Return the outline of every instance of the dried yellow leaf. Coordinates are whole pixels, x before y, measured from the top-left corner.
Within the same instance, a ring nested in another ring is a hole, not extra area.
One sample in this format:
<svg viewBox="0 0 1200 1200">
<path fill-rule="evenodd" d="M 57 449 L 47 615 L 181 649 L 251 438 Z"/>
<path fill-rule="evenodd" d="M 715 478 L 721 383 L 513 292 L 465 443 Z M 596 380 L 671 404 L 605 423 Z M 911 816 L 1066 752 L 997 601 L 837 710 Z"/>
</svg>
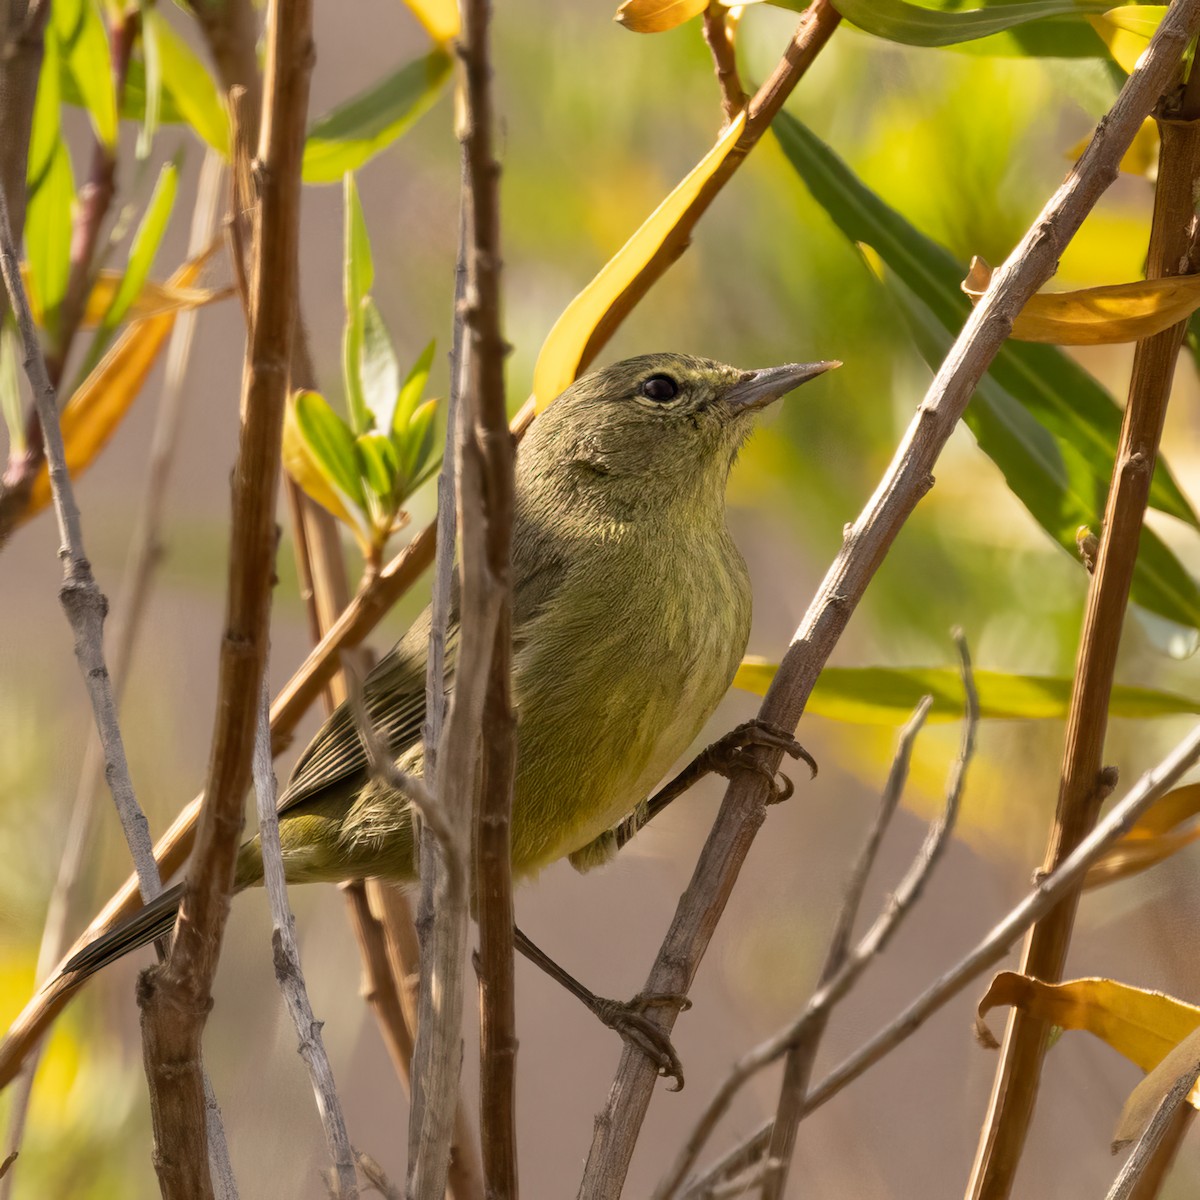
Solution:
<svg viewBox="0 0 1200 1200">
<path fill-rule="evenodd" d="M 1200 274 L 1153 280 L 1143 280 L 1060 293 L 1039 293 L 1030 298 L 1014 322 L 1011 336 L 1018 340 L 1065 345 L 1093 345 L 1127 342 L 1151 336 L 1189 317 L 1200 305 Z M 976 303 L 986 289 L 992 272 L 986 263 L 976 257 L 961 288 Z"/>
<path fill-rule="evenodd" d="M 1155 803 L 1127 833 L 1110 847 L 1092 866 L 1085 877 L 1084 886 L 1088 888 L 1104 885 L 1125 878 L 1156 865 L 1200 838 L 1200 785 L 1195 784 L 1172 790 Z"/>
<path fill-rule="evenodd" d="M 655 33 L 670 30 L 701 14 L 707 6 L 707 0 L 625 0 L 616 12 L 615 20 L 628 30 L 640 33 Z"/>
<path fill-rule="evenodd" d="M 1187 1075 L 1191 1085 L 1188 1098 L 1194 1107 L 1200 1107 L 1195 1081 L 1200 1069 L 1200 1029 L 1196 1029 L 1178 1043 L 1134 1089 L 1125 1102 L 1114 1133 L 1112 1148 L 1114 1154 L 1140 1136 L 1170 1091 Z"/>
<path fill-rule="evenodd" d="M 544 341 L 534 370 L 533 391 L 539 413 L 572 382 L 591 357 L 589 350 L 599 330 L 609 332 L 625 316 L 630 305 L 625 295 L 651 261 L 661 254 L 669 254 L 669 263 L 687 246 L 686 236 L 675 247 L 669 241 L 687 219 L 693 219 L 702 194 L 736 145 L 746 123 L 744 110 L 732 121 L 709 152 L 675 188 L 585 288 L 570 302 Z"/>
</svg>

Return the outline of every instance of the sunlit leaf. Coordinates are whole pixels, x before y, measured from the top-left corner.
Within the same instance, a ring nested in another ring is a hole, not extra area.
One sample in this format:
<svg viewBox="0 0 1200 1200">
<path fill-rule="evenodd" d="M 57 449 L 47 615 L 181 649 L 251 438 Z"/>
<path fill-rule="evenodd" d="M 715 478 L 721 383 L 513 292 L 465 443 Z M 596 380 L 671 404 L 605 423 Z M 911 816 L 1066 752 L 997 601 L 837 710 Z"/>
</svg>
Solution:
<svg viewBox="0 0 1200 1200">
<path fill-rule="evenodd" d="M 370 245 L 358 192 L 352 175 L 346 174 L 344 185 L 344 294 L 346 321 L 343 339 L 343 378 L 352 431 L 356 434 L 366 432 L 373 424 L 365 399 L 361 371 L 364 331 L 364 302 L 373 283 L 373 265 Z"/>
<path fill-rule="evenodd" d="M 28 201 L 24 237 L 30 272 L 31 301 L 40 313 L 53 341 L 58 325 L 58 311 L 68 286 L 72 229 L 72 207 L 75 193 L 72 169 L 60 118 L 58 39 L 52 25 L 47 28 L 44 40 L 44 57 L 37 90 L 27 169 Z"/>
<path fill-rule="evenodd" d="M 391 502 L 396 483 L 398 464 L 395 450 L 389 438 L 382 433 L 370 432 L 356 438 L 354 444 L 360 474 L 381 504 L 387 505 Z"/>
<path fill-rule="evenodd" d="M 145 93 L 142 123 L 139 132 L 136 150 L 137 157 L 142 160 L 149 156 L 160 119 L 161 98 L 163 93 L 161 35 L 166 23 L 160 19 L 144 19 L 153 10 L 153 6 L 141 0 L 137 7 L 142 18 L 141 40 L 143 55 Z"/>
<path fill-rule="evenodd" d="M 360 365 L 360 374 L 365 404 L 373 416 L 375 429 L 383 431 L 390 430 L 400 385 L 398 364 L 391 341 L 376 304 L 368 297 L 362 301 L 363 326 Z"/>
<path fill-rule="evenodd" d="M 640 33 L 655 33 L 672 29 L 700 15 L 707 6 L 707 0 L 625 0 L 617 10 L 615 20 L 630 31 Z"/>
<path fill-rule="evenodd" d="M 668 240 L 726 160 L 744 130 L 745 112 L 737 115 L 712 148 L 593 279 L 568 305 L 544 341 L 534 368 L 533 392 L 540 412 L 574 381 L 583 363 L 590 360 L 592 343 L 603 330 L 606 337 L 628 310 L 624 302 L 626 292 L 649 263 L 662 253 Z M 685 242 L 670 250 L 672 259 L 685 248 Z"/>
<path fill-rule="evenodd" d="M 116 99 L 107 31 L 95 0 L 55 0 L 51 7 L 56 34 L 61 50 L 64 67 L 77 88 L 98 139 L 109 148 L 115 145 L 117 134 L 117 116 Z"/>
<path fill-rule="evenodd" d="M 328 481 L 298 424 L 296 417 L 296 395 L 292 395 L 286 404 L 282 442 L 282 462 L 288 473 L 309 497 L 357 533 L 361 539 L 366 537 L 364 523 L 354 502 Z"/>
<path fill-rule="evenodd" d="M 1168 10 L 1166 5 L 1129 5 L 1112 8 L 1103 14 L 1104 19 L 1118 28 L 1140 35 L 1147 42 L 1151 39 L 1165 17 Z"/>
<path fill-rule="evenodd" d="M 460 26 L 458 6 L 455 0 L 406 0 L 407 5 L 426 30 L 431 38 L 438 44 L 444 46 L 458 36 Z"/>
<path fill-rule="evenodd" d="M 220 91 L 204 64 L 162 15 L 160 8 L 148 6 L 143 9 L 143 29 L 148 26 L 155 59 L 161 71 L 162 92 L 171 98 L 174 108 L 199 137 L 224 157 L 229 158 L 229 119 Z M 155 119 L 160 122 L 165 119 L 160 106 Z"/>
<path fill-rule="evenodd" d="M 1127 6 L 1109 9 L 1103 15 L 1089 18 L 1089 22 L 1105 44 L 1114 61 L 1128 74 L 1133 71 L 1149 43 L 1150 38 L 1166 11 L 1164 6 Z"/>
<path fill-rule="evenodd" d="M 1200 838 L 1200 784 L 1192 784 L 1172 790 L 1155 802 L 1127 833 L 1110 846 L 1090 867 L 1085 878 L 1085 887 L 1102 886 L 1131 876 L 1156 865 Z"/>
<path fill-rule="evenodd" d="M 395 141 L 434 103 L 450 73 L 452 59 L 440 47 L 422 58 L 407 64 L 316 121 L 309 131 L 303 157 L 303 180 L 308 183 L 335 183 L 348 172 L 356 170 Z"/>
<path fill-rule="evenodd" d="M 1011 336 L 1019 340 L 1063 345 L 1095 345 L 1134 341 L 1160 332 L 1185 319 L 1200 307 L 1200 274 L 1131 282 L 1058 293 L 1039 293 L 1030 298 L 1014 322 Z M 990 266 L 976 257 L 961 288 L 977 304 L 993 276 Z"/>
<path fill-rule="evenodd" d="M 404 500 L 430 473 L 425 470 L 433 447 L 434 433 L 434 420 L 438 402 L 432 399 L 420 405 L 412 415 L 401 448 L 401 478 L 403 482 L 403 494 L 398 498 Z"/>
<path fill-rule="evenodd" d="M 1043 18 L 1104 12 L 1108 0 L 1026 0 L 969 10 L 945 10 L 925 8 L 902 0 L 839 0 L 838 9 L 845 19 L 867 32 L 890 41 L 910 45 L 930 47 L 945 46 L 988 36 Z M 801 11 L 806 6 L 799 0 L 774 0 L 779 6 Z"/>
<path fill-rule="evenodd" d="M 100 321 L 84 367 L 85 374 L 95 364 L 113 332 L 142 293 L 169 221 L 177 193 L 179 170 L 177 162 L 164 164 L 131 243 L 126 269 L 106 311 Z"/>
<path fill-rule="evenodd" d="M 390 430 L 393 435 L 401 436 L 405 434 L 420 402 L 426 386 L 431 368 L 436 342 L 432 339 L 418 357 L 400 387 L 390 422 Z"/>
<path fill-rule="evenodd" d="M 821 674 L 805 709 L 808 713 L 850 723 L 895 725 L 905 722 L 925 694 L 934 697 L 929 721 L 960 720 L 965 702 L 961 674 L 956 668 L 827 668 Z M 1036 720 L 1066 718 L 1072 686 L 1072 679 L 976 670 L 975 677 L 982 718 Z M 1109 708 L 1110 717 L 1147 718 L 1200 712 L 1200 700 L 1147 688 L 1115 686 Z M 749 657 L 738 667 L 733 686 L 764 696 L 779 665 Z"/>
<path fill-rule="evenodd" d="M 318 392 L 302 391 L 295 395 L 294 406 L 295 423 L 311 456 L 313 463 L 325 482 L 360 509 L 366 506 L 353 434 L 345 422 Z M 305 478 L 297 478 L 297 482 L 307 487 Z"/>
<path fill-rule="evenodd" d="M 114 433 L 140 391 L 174 325 L 177 312 L 173 311 L 131 323 L 124 331 L 104 357 L 72 395 L 62 411 L 61 420 L 67 463 L 72 477 L 79 475 L 92 463 Z M 27 519 L 47 504 L 50 498 L 48 474 L 44 465 L 34 481 L 28 508 L 21 519 Z M 172 289 L 188 289 L 198 277 L 204 261 L 203 256 L 185 264 L 170 277 L 167 286 Z"/>
</svg>

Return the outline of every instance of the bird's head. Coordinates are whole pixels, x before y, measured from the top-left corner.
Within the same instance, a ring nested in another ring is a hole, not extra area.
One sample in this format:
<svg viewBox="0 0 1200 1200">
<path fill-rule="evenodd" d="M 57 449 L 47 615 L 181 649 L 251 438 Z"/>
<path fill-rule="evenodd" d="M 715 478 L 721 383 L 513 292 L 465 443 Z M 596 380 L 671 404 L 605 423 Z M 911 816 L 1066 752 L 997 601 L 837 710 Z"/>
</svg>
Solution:
<svg viewBox="0 0 1200 1200">
<path fill-rule="evenodd" d="M 627 359 L 580 378 L 536 419 L 519 452 L 522 475 L 569 474 L 577 490 L 630 491 L 630 500 L 639 492 L 655 502 L 665 493 L 682 497 L 701 489 L 723 500 L 725 481 L 738 450 L 751 430 L 754 414 L 803 383 L 840 364 L 835 361 L 790 364 L 758 370 L 743 370 L 718 362 L 681 354 L 661 353 Z"/>
</svg>

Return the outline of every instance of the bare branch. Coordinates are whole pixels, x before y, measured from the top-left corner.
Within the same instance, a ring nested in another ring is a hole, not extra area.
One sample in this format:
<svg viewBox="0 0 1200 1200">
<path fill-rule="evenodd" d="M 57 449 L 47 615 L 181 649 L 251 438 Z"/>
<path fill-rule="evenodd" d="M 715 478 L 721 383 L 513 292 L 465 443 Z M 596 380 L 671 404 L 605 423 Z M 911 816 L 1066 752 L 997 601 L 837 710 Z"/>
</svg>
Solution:
<svg viewBox="0 0 1200 1200">
<path fill-rule="evenodd" d="M 795 635 L 758 715 L 763 720 L 788 729 L 797 725 L 813 685 L 873 575 L 919 498 L 932 486 L 932 469 L 976 386 L 1025 302 L 1052 274 L 1062 250 L 1107 186 L 1117 177 L 1120 159 L 1177 65 L 1186 44 L 1200 22 L 1200 0 L 1180 0 L 1170 10 L 1109 113 L 1100 124 L 1085 152 L 1002 268 L 995 273 L 982 300 L 972 312 L 915 415 L 883 480 L 854 524 Z M 757 773 L 746 772 L 731 782 L 719 814 L 644 989 L 652 993 L 686 993 L 765 813 L 766 783 Z M 656 1079 L 653 1066 L 638 1052 L 626 1050 L 598 1121 L 580 1193 L 592 1200 L 619 1196 Z M 654 1017 L 668 1033 L 676 1014 L 660 1009 Z M 779 752 L 759 751 L 762 763 L 777 768 Z"/>
<path fill-rule="evenodd" d="M 704 36 L 713 58 L 714 68 L 721 95 L 725 124 L 729 123 L 747 103 L 747 97 L 742 88 L 737 69 L 734 39 L 735 22 L 731 18 L 729 9 L 719 2 L 709 4 L 703 15 Z"/>
<path fill-rule="evenodd" d="M 1177 1115 L 1195 1084 L 1200 1070 L 1199 1062 L 1178 1078 L 1163 1098 L 1161 1103 L 1124 1164 L 1105 1200 L 1134 1200 L 1143 1176 L 1154 1160 L 1159 1147 L 1168 1131 L 1176 1124 Z"/>
</svg>

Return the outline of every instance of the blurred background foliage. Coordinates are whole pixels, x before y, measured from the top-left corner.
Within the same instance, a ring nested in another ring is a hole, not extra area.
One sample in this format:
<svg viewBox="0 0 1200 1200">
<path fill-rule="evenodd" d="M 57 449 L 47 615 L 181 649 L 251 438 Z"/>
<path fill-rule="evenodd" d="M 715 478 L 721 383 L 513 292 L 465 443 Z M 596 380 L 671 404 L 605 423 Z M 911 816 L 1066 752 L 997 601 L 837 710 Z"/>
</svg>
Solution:
<svg viewBox="0 0 1200 1200">
<path fill-rule="evenodd" d="M 603 360 L 668 348 L 753 366 L 834 357 L 846 365 L 777 408 L 740 457 L 731 487 L 732 525 L 752 567 L 758 608 L 750 652 L 777 661 L 843 533 L 875 486 L 931 377 L 886 269 L 846 239 L 771 137 L 764 139 L 700 223 L 692 246 L 616 334 Z M 565 306 L 708 149 L 721 124 L 718 92 L 697 21 L 648 38 L 618 28 L 606 3 L 532 0 L 496 11 L 509 391 L 513 411 L 529 396 L 538 349 Z M 786 106 L 889 206 L 959 261 L 1002 262 L 1057 185 L 1123 76 L 1095 37 L 1076 58 L 1024 57 L 1015 34 L 945 50 L 900 46 L 842 27 Z M 444 52 L 402 3 L 368 0 L 352 8 L 319 2 L 312 120 L 333 142 L 305 195 L 302 301 L 323 396 L 345 416 L 342 188 L 342 171 L 354 169 L 374 259 L 373 297 L 403 373 L 431 343 L 450 345 L 459 170 Z M 1087 575 L 1041 528 L 964 427 L 943 454 L 934 487 L 889 555 L 833 660 L 842 667 L 953 665 L 950 626 L 963 625 L 979 668 L 1069 677 L 1074 661 Z M 136 784 L 157 831 L 194 792 L 204 760 L 225 566 L 226 480 L 234 446 L 242 338 L 235 302 L 213 303 L 229 278 L 224 259 L 208 269 L 159 590 L 129 688 L 125 720 Z M 29 995 L 45 903 L 53 884 L 88 721 L 57 606 L 52 522 L 44 512 L 4 547 L 0 583 L 0 825 L 9 865 L 0 881 L 0 999 L 11 1016 Z M 799 791 L 726 922 L 739 932 L 714 961 L 710 1016 L 721 1028 L 711 1072 L 799 1003 L 816 970 L 845 862 L 892 755 L 893 728 L 809 718 L 801 735 L 823 764 L 820 782 Z M 100 983 L 57 1024 L 39 1078 L 14 1196 L 153 1196 L 128 970 Z M 117 228 L 108 262 L 163 282 L 183 261 L 189 203 L 205 146 L 224 138 L 202 42 L 186 10 L 150 6 L 151 54 L 136 40 L 117 144 Z M 934 890 L 928 922 L 903 938 L 880 993 L 914 986 L 1025 886 L 1052 813 L 1063 724 L 1046 720 L 986 722 L 945 884 Z M 233 1118 L 253 1112 L 263 1139 L 299 1135 L 315 1150 L 248 1166 L 245 1195 L 320 1195 L 313 1119 L 277 1027 L 260 911 L 247 899 L 224 966 L 219 1006 L 240 1013 L 235 1028 L 214 1019 L 208 1038 Z M 557 867 L 520 903 L 586 922 L 598 905 L 616 905 L 615 916 L 588 931 L 601 990 L 634 989 L 720 792 L 714 787 L 644 837 L 627 863 L 582 883 Z M 342 1070 L 354 1139 L 402 1176 L 402 1140 L 377 1101 L 400 1102 L 354 992 L 355 966 L 333 895 L 294 895 Z M 1179 994 L 1196 994 L 1197 972 L 1163 932 L 1196 917 L 1195 850 L 1183 850 L 1167 867 L 1096 894 L 1084 909 L 1078 955 Z M 126 392 L 108 444 L 79 488 L 90 549 L 108 593 L 116 588 L 149 441 L 161 365 Z M 1153 182 L 1131 172 L 1109 190 L 1063 257 L 1055 289 L 1139 279 L 1149 233 Z M 57 212 L 31 210 L 28 252 L 42 302 L 63 286 L 61 230 L 91 155 L 92 127 L 76 105 L 97 59 L 72 74 L 52 51 L 45 62 L 63 77 L 59 137 L 40 141 L 58 174 Z M 1200 700 L 1188 632 L 1140 610 L 1128 619 L 1117 680 Z M 965 1021 L 946 1032 L 947 1122 L 963 1143 L 937 1165 L 948 1185 L 963 1178 L 992 1063 L 962 1043 Z M 830 1195 L 905 1196 L 934 1168 L 882 1139 L 860 1157 L 814 1167 Z M 1163 446 L 1184 495 L 1200 497 L 1195 370 L 1182 358 Z M 768 75 L 795 25 L 796 14 L 756 3 L 741 17 L 738 59 L 748 89 Z M 288 539 L 281 541 L 272 681 L 281 683 L 304 652 L 305 630 Z M 930 726 L 917 747 L 907 802 L 918 816 L 935 810 L 959 735 L 955 723 Z M 74 930 L 126 871 L 124 852 L 105 808 L 72 906 Z M 1185 717 L 1114 721 L 1107 755 L 1130 780 L 1176 737 Z M 578 1097 L 579 1119 L 557 1158 L 531 1168 L 531 1195 L 564 1194 L 605 1078 L 602 1071 Z M 1131 345 L 1072 348 L 1069 355 L 1123 403 Z M 1109 1179 L 1104 1116 L 1072 1117 L 1081 1182 Z M 1200 543 L 1183 521 L 1155 512 L 1149 522 L 1190 573 L 1200 570 Z M 70 51 L 70 18 L 111 23 L 115 7 L 55 0 L 50 42 Z M 237 1097 L 252 1066 L 291 1095 L 269 1109 Z M 622 902 L 654 914 L 645 944 L 632 954 L 620 937 Z M 411 518 L 395 544 L 432 517 L 433 486 L 425 483 L 405 502 Z M 897 1121 L 884 1072 L 858 1105 Z M 853 1013 L 845 1045 L 890 1007 L 876 996 Z M 419 587 L 386 623 L 392 637 L 425 602 Z M 445 396 L 446 357 L 434 356 L 426 395 Z M 175 193 L 169 223 L 150 200 L 160 179 Z M 713 726 L 752 711 L 745 695 L 732 697 Z M 73 370 L 99 355 L 87 336 L 74 342 Z M 109 308 L 98 324 L 105 339 L 127 318 Z M 147 207 L 157 212 L 153 247 L 139 237 Z M 834 1116 L 833 1136 L 861 1151 L 858 1137 Z M 1066 1065 L 1072 1089 L 1100 1068 Z M 654 1177 L 654 1161 L 639 1162 L 631 1189 Z M 595 1059 L 608 1066 L 613 1049 L 599 1036 Z M 664 1138 L 684 1119 L 662 1116 Z"/>
</svg>

